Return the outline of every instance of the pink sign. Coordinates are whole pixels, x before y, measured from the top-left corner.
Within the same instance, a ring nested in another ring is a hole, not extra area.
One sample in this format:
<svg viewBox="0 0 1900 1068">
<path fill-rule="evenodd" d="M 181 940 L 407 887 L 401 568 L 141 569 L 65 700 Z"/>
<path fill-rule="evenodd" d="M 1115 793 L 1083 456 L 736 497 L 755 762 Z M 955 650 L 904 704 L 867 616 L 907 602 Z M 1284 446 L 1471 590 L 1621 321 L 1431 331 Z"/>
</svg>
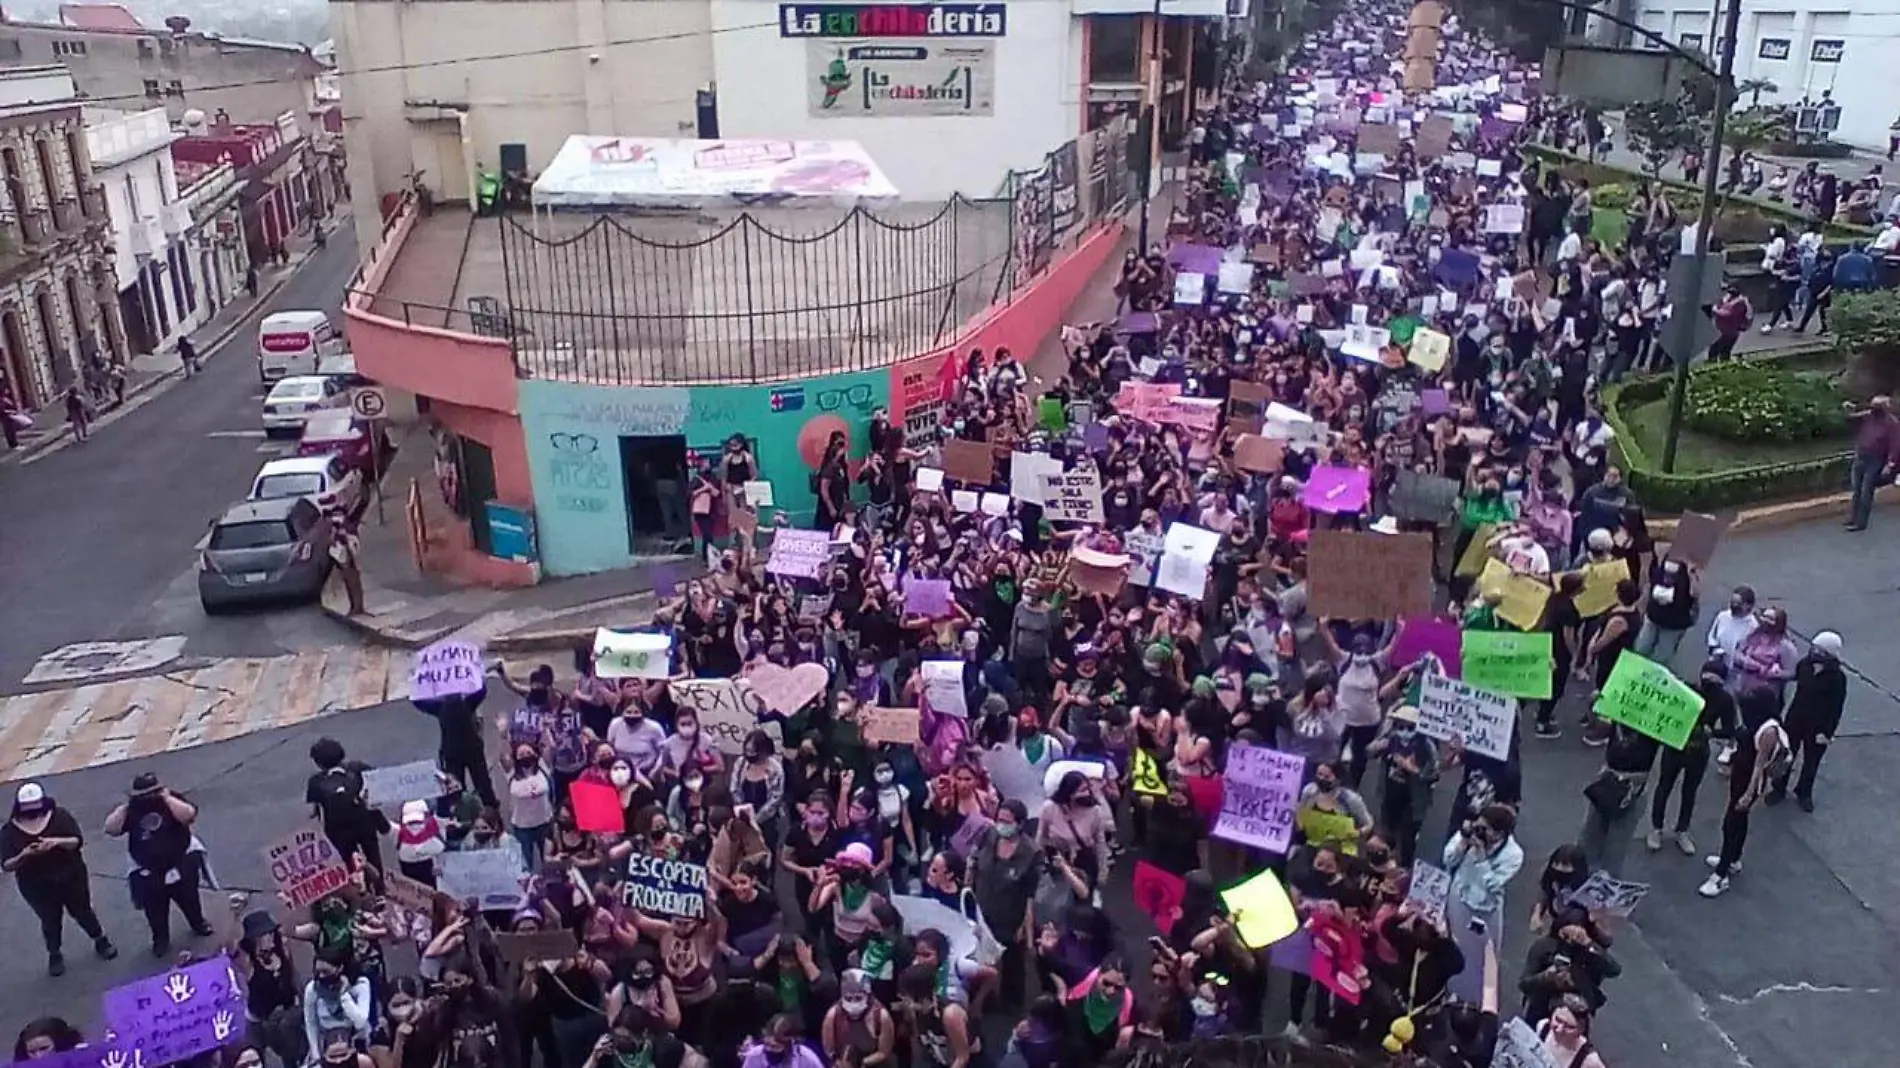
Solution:
<svg viewBox="0 0 1900 1068">
<path fill-rule="evenodd" d="M 1156 413 L 1167 409 L 1172 399 L 1180 394 L 1182 387 L 1178 384 L 1157 384 L 1131 381 L 1121 384 L 1115 399 L 1116 408 L 1137 419 L 1152 423 L 1161 422 Z"/>
<path fill-rule="evenodd" d="M 1315 511 L 1336 514 L 1358 513 L 1366 510 L 1370 495 L 1369 475 L 1366 469 L 1353 467 L 1321 466 L 1314 469 L 1306 485 L 1304 503 Z"/>
<path fill-rule="evenodd" d="M 1217 428 L 1223 403 L 1215 399 L 1192 398 L 1175 396 L 1154 411 L 1154 422 L 1178 425 L 1196 435 L 1211 436 Z"/>
<path fill-rule="evenodd" d="M 934 619 L 944 618 L 951 614 L 951 583 L 947 580 L 912 579 L 904 581 L 905 614 Z"/>
<path fill-rule="evenodd" d="M 1294 822 L 1294 812 L 1305 771 L 1304 757 L 1259 746 L 1241 744 L 1229 749 L 1221 808 L 1213 834 L 1226 840 L 1283 854 L 1289 845 Z"/>
<path fill-rule="evenodd" d="M 1401 630 L 1393 645 L 1391 661 L 1394 668 L 1410 666 L 1427 654 L 1434 655 L 1450 677 L 1461 678 L 1462 635 L 1458 625 L 1455 621 L 1430 617 L 1418 616 L 1401 619 Z"/>
</svg>

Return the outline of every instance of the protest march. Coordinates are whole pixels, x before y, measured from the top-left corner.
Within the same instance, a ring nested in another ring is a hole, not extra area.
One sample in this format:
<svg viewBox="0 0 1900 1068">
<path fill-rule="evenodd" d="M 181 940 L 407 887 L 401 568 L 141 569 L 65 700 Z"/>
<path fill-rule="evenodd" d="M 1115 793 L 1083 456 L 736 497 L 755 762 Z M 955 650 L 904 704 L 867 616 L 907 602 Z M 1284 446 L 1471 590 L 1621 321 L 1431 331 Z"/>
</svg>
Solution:
<svg viewBox="0 0 1900 1068">
<path fill-rule="evenodd" d="M 1700 585 L 1726 524 L 1692 512 L 1665 529 L 1621 477 L 1598 387 L 1657 362 L 1658 313 L 1683 222 L 1660 195 L 1611 237 L 1595 223 L 1589 185 L 1539 147 L 1565 143 L 1583 111 L 1542 91 L 1539 73 L 1435 5 L 1352 0 L 1332 23 L 1308 28 L 1268 79 L 1227 66 L 1185 140 L 1186 166 L 1113 281 L 1116 317 L 1064 330 L 1066 366 L 1035 373 L 1007 350 L 968 353 L 932 421 L 871 416 L 818 524 L 767 513 L 771 486 L 691 457 L 714 503 L 693 563 L 656 576 L 658 607 L 517 678 L 472 638 L 443 639 L 413 652 L 413 716 L 441 739 L 436 760 L 393 762 L 337 737 L 310 746 L 309 825 L 286 830 L 265 856 L 274 895 L 220 905 L 194 802 L 143 772 L 102 828 L 82 827 L 41 783 L 19 786 L 0 846 L 60 977 L 67 919 L 108 959 L 119 950 L 95 913 L 80 841 L 96 828 L 129 844 L 133 898 L 150 926 L 152 973 L 100 1003 L 17 1005 L 17 1059 L 63 1059 L 73 1068 L 530 1068 L 820 1068 L 1144 1065 L 1266 1035 L 1294 1051 L 1276 1063 L 1605 1068 L 1596 1038 L 1617 1033 L 1615 939 L 1666 891 L 1629 876 L 1634 843 L 1694 868 L 1697 896 L 1741 895 L 1749 821 L 1790 793 L 1807 811 L 1845 699 L 1840 634 L 1819 629 L 1798 644 L 1785 609 Z M 1526 785 L 1561 746 L 1598 749 L 1603 765 L 1567 811 L 1534 813 L 1576 830 L 1548 857 L 1519 844 Z M 1407 25 L 1429 17 L 1439 49 L 1420 74 Z M 1720 814 L 1719 842 L 1690 837 L 1696 805 Z M 182 962 L 173 954 L 174 907 L 196 939 Z"/>
</svg>

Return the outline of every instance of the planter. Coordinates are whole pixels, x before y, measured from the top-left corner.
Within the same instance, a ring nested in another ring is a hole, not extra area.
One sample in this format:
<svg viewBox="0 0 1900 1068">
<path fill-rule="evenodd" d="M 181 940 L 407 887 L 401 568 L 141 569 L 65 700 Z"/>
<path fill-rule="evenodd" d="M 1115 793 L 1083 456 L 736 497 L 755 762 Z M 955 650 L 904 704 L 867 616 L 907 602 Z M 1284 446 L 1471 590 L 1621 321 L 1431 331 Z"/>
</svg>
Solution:
<svg viewBox="0 0 1900 1068">
<path fill-rule="evenodd" d="M 1772 142 L 1763 149 L 1763 155 L 1780 157 L 1813 159 L 1842 159 L 1849 158 L 1853 151 L 1852 146 L 1842 143 L 1829 140 L 1814 142 Z"/>
</svg>

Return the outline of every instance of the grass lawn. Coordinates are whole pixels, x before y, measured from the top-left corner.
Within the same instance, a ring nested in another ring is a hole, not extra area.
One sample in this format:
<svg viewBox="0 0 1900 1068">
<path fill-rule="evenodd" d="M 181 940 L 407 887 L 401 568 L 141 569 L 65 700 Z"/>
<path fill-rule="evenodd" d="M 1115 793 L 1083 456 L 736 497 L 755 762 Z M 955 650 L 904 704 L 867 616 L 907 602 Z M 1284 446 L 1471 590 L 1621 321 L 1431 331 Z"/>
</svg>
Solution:
<svg viewBox="0 0 1900 1068">
<path fill-rule="evenodd" d="M 1685 426 L 1680 437 L 1676 466 L 1678 474 L 1712 473 L 1743 467 L 1813 459 L 1843 453 L 1849 450 L 1852 439 L 1848 435 L 1789 443 L 1741 443 L 1701 434 Z M 1621 415 L 1645 457 L 1660 470 L 1668 423 L 1669 401 L 1666 395 L 1656 400 L 1623 408 Z"/>
</svg>

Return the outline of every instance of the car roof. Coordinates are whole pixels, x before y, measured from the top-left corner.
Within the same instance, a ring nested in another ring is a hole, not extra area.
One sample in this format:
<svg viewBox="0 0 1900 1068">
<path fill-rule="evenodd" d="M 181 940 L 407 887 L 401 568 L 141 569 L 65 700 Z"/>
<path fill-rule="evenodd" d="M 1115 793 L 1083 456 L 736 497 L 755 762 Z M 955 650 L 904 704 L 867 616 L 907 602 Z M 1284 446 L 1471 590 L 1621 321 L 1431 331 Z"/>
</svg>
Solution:
<svg viewBox="0 0 1900 1068">
<path fill-rule="evenodd" d="M 285 497 L 266 500 L 242 502 L 231 507 L 219 518 L 218 525 L 224 525 L 251 522 L 285 521 L 297 507 L 313 507 L 303 498 Z"/>
<path fill-rule="evenodd" d="M 308 327 L 315 324 L 328 321 L 328 317 L 324 312 L 317 310 L 291 310 L 275 312 L 265 317 L 259 328 L 268 330 L 273 327 Z"/>
<path fill-rule="evenodd" d="M 295 375 L 282 378 L 271 388 L 273 393 L 286 386 L 295 385 L 320 388 L 328 382 L 330 376 L 320 375 Z"/>
<path fill-rule="evenodd" d="M 321 473 L 326 470 L 334 458 L 333 453 L 313 456 L 284 457 L 268 461 L 261 466 L 255 478 L 261 478 L 269 475 L 288 474 Z"/>
<path fill-rule="evenodd" d="M 318 363 L 318 374 L 323 376 L 340 375 L 352 375 L 357 373 L 357 366 L 352 353 L 344 352 L 321 357 Z"/>
</svg>

